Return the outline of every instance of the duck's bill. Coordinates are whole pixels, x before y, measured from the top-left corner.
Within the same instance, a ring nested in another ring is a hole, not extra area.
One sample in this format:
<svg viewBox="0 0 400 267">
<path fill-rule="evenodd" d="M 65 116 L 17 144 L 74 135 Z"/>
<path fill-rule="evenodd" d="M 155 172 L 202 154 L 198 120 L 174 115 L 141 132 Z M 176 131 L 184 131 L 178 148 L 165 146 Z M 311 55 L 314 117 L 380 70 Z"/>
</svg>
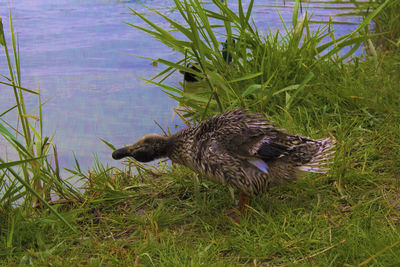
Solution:
<svg viewBox="0 0 400 267">
<path fill-rule="evenodd" d="M 125 148 L 121 148 L 116 150 L 112 153 L 112 158 L 116 160 L 118 160 L 128 156 L 130 156 L 130 151 L 127 147 L 123 147 Z"/>
</svg>

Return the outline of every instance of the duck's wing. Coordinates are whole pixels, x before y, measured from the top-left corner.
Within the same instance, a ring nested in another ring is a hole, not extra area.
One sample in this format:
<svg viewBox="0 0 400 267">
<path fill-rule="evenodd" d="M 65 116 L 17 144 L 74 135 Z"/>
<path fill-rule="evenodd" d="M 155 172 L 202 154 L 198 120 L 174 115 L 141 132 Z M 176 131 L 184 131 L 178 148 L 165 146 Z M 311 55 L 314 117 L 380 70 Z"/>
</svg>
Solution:
<svg viewBox="0 0 400 267">
<path fill-rule="evenodd" d="M 230 112 L 225 113 L 223 117 L 215 117 L 219 121 L 213 124 L 218 125 L 218 129 L 213 129 L 213 133 L 211 138 L 216 140 L 220 144 L 230 153 L 239 157 L 254 157 L 266 160 L 277 158 L 291 149 L 293 137 L 280 131 L 281 129 L 269 123 L 261 114 L 253 113 L 247 113 L 242 110 L 235 110 Z"/>
<path fill-rule="evenodd" d="M 234 155 L 238 157 L 255 159 L 256 158 L 267 161 L 279 158 L 287 154 L 290 150 L 294 149 L 290 146 L 288 146 L 278 140 L 274 141 L 273 139 L 268 136 L 262 135 L 243 138 L 243 136 L 239 136 L 235 139 L 230 140 L 230 142 L 224 142 L 224 147 Z"/>
<path fill-rule="evenodd" d="M 272 142 L 267 139 L 268 140 L 262 140 L 260 143 L 256 144 L 254 148 L 250 148 L 249 147 L 250 151 L 254 151 L 254 155 L 263 159 L 267 160 L 271 159 L 278 158 L 285 154 L 293 148 L 289 147 L 288 147 L 279 143 Z"/>
<path fill-rule="evenodd" d="M 202 123 L 198 128 L 196 138 L 200 147 L 207 147 L 206 143 L 210 140 L 214 140 L 233 155 L 240 157 L 244 157 L 259 158 L 263 160 L 269 160 L 280 157 L 292 149 L 293 147 L 311 140 L 306 137 L 288 134 L 283 132 L 281 128 L 276 127 L 261 114 L 255 113 L 249 113 L 239 109 L 217 115 Z"/>
</svg>

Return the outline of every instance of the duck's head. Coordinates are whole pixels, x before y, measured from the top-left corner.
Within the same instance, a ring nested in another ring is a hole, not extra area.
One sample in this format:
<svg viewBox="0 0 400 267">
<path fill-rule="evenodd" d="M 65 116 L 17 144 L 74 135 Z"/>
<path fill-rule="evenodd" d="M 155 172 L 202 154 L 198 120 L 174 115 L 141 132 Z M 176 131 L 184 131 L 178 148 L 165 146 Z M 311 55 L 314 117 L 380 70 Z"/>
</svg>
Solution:
<svg viewBox="0 0 400 267">
<path fill-rule="evenodd" d="M 167 150 L 169 138 L 165 136 L 163 136 L 156 134 L 148 134 L 139 139 L 134 145 L 128 146 L 115 150 L 112 154 L 113 159 L 119 160 L 125 157 L 132 157 L 138 161 L 143 162 L 149 162 L 153 160 L 167 156 Z"/>
</svg>

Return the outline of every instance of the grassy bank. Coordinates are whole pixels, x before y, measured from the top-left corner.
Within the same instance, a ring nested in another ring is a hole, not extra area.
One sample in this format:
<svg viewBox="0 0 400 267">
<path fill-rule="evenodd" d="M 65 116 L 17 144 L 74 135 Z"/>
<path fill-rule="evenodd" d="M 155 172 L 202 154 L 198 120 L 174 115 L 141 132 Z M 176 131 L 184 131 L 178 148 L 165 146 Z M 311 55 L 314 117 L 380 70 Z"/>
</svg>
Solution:
<svg viewBox="0 0 400 267">
<path fill-rule="evenodd" d="M 346 102 L 360 101 L 364 104 L 359 111 L 321 115 L 320 122 L 308 121 L 302 111 L 291 119 L 283 113 L 281 122 L 295 131 L 316 137 L 324 135 L 318 125 L 335 125 L 330 128 L 338 141 L 338 149 L 334 164 L 328 175 L 309 175 L 295 184 L 274 188 L 265 196 L 256 197 L 248 218 L 243 218 L 241 225 L 236 225 L 222 214 L 223 209 L 235 206 L 226 187 L 222 187 L 202 180 L 197 184 L 197 176 L 185 168 L 162 166 L 153 172 L 142 171 L 140 175 L 133 177 L 125 171 L 104 168 L 100 166 L 84 177 L 89 187 L 84 196 L 86 202 L 79 204 L 59 204 L 53 206 L 80 232 L 76 234 L 45 210 L 35 212 L 35 216 L 26 219 L 21 210 L 15 212 L 12 246 L 3 258 L 8 265 L 17 264 L 25 260 L 36 264 L 127 265 L 166 266 L 207 265 L 215 264 L 220 266 L 244 264 L 260 266 L 299 263 L 319 266 L 363 263 L 370 260 L 374 266 L 387 266 L 400 262 L 399 225 L 399 148 L 400 119 L 398 106 L 400 77 L 394 64 L 382 62 L 385 71 L 380 74 L 376 73 L 373 62 L 361 62 L 357 70 L 343 71 L 348 75 L 336 78 L 336 82 L 329 81 L 332 87 L 341 89 L 342 95 L 352 87 L 354 93 L 340 99 Z M 369 95 L 364 94 L 367 87 Z"/>
<path fill-rule="evenodd" d="M 127 266 L 232 266 L 241 265 L 256 266 L 295 265 L 340 266 L 353 265 L 392 266 L 400 263 L 400 192 L 399 188 L 400 156 L 400 55 L 395 35 L 384 35 L 392 46 L 376 49 L 367 56 L 355 57 L 341 50 L 347 46 L 353 51 L 369 39 L 364 27 L 371 18 L 378 22 L 379 16 L 396 16 L 396 12 L 384 6 L 360 26 L 357 33 L 324 45 L 320 42 L 321 36 L 333 36 L 328 27 L 316 33 L 309 33 L 308 18 L 298 19 L 296 6 L 292 21 L 295 27 L 282 34 L 270 33 L 264 38 L 253 28 L 247 14 L 251 14 L 251 9 L 233 12 L 217 0 L 219 13 L 208 12 L 195 3 L 176 2 L 182 14 L 198 14 L 187 18 L 188 27 L 180 28 L 186 41 L 151 26 L 146 31 L 182 53 L 185 60 L 178 62 L 157 61 L 167 66 L 166 72 L 151 81 L 160 85 L 163 90 L 191 109 L 181 112 L 182 116 L 197 119 L 238 106 L 263 113 L 288 131 L 316 138 L 332 135 L 337 139 L 337 150 L 333 165 L 328 175 L 310 174 L 294 184 L 273 188 L 264 196 L 256 197 L 252 202 L 249 215 L 238 225 L 222 214 L 222 210 L 236 206 L 227 188 L 208 182 L 184 167 L 161 164 L 152 169 L 127 160 L 125 169 L 110 168 L 98 162 L 88 174 L 77 167 L 70 172 L 87 183 L 82 194 L 59 177 L 56 152 L 53 146 L 29 120 L 34 113 L 25 111 L 21 104 L 24 94 L 38 95 L 34 90 L 26 91 L 17 83 L 18 55 L 10 66 L 9 89 L 15 90 L 17 105 L 9 112 L 17 112 L 24 129 L 2 121 L 0 131 L 15 148 L 18 157 L 12 161 L 3 160 L 0 164 L 2 193 L 0 204 L 0 262 L 5 266 L 28 265 Z M 199 65 L 200 73 L 194 73 L 205 79 L 205 89 L 200 94 L 190 94 L 156 79 L 177 69 L 185 71 L 188 62 Z M 229 67 L 221 54 L 221 43 L 207 23 L 209 17 L 217 20 L 227 41 L 233 60 Z M 56 193 L 61 199 L 53 202 L 49 197 L 50 192 Z M 41 123 L 40 107 L 36 112 Z M 8 51 L 3 37 L 2 46 Z"/>
</svg>

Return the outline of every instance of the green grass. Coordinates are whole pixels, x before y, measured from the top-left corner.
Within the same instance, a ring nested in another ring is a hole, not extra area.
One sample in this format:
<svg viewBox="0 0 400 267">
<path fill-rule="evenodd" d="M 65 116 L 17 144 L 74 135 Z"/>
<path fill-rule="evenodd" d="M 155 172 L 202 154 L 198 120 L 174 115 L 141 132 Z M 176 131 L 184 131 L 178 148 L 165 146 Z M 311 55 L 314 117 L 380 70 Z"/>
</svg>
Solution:
<svg viewBox="0 0 400 267">
<path fill-rule="evenodd" d="M 395 0 L 390 2 L 389 6 L 374 19 L 375 24 L 374 28 L 376 32 L 385 33 L 381 37 L 376 39 L 375 43 L 378 48 L 382 50 L 399 50 L 400 44 L 400 0 Z M 378 0 L 377 3 L 382 3 L 382 0 Z"/>
<path fill-rule="evenodd" d="M 163 91 L 190 109 L 183 112 L 184 116 L 197 120 L 231 108 L 244 107 L 252 111 L 264 112 L 273 117 L 282 110 L 290 113 L 293 106 L 304 100 L 319 110 L 321 99 L 313 98 L 315 92 L 325 98 L 327 107 L 334 108 L 338 101 L 329 97 L 327 90 L 321 90 L 318 81 L 322 74 L 328 73 L 328 78 L 340 76 L 346 66 L 343 62 L 350 59 L 354 52 L 366 41 L 379 35 L 368 35 L 367 26 L 391 1 L 385 1 L 373 10 L 352 33 L 337 38 L 331 30 L 332 22 L 323 25 L 315 31 L 310 30 L 310 18 L 306 13 L 300 17 L 300 1 L 295 1 L 291 28 L 282 21 L 285 31 L 260 33 L 251 21 L 250 15 L 252 11 L 253 1 L 250 1 L 248 8 L 244 10 L 239 0 L 238 10 L 232 11 L 226 4 L 216 0 L 212 2 L 218 11 L 209 9 L 195 0 L 180 1 L 176 0 L 175 3 L 184 20 L 184 25 L 167 17 L 152 8 L 151 10 L 171 25 L 172 33 L 156 25 L 141 14 L 132 9 L 132 13 L 144 21 L 148 25 L 147 29 L 139 25 L 128 24 L 143 31 L 181 54 L 183 59 L 176 62 L 159 59 L 152 59 L 167 66 L 164 70 L 151 79 L 144 79 L 161 87 Z M 196 93 L 188 93 L 180 87 L 171 86 L 166 80 L 175 70 L 194 72 L 186 67 L 189 62 L 201 71 L 197 75 L 204 80 L 204 88 Z M 229 66 L 222 56 L 222 44 L 226 39 L 228 46 L 228 51 L 232 56 L 232 62 Z M 327 42 L 322 43 L 323 38 L 331 38 Z M 349 52 L 343 52 L 346 47 Z M 181 34 L 174 34 L 177 30 Z M 377 61 L 377 54 L 373 56 Z"/>
<path fill-rule="evenodd" d="M 10 12 L 10 28 L 12 49 L 8 49 L 1 18 L 0 19 L 0 44 L 4 51 L 9 72 L 8 76 L 1 75 L 4 81 L 0 81 L 1 85 L 8 90 L 13 89 L 15 104 L 8 108 L 0 114 L 0 135 L 11 150 L 10 154 L 18 159 L 10 160 L 7 155 L 0 155 L 0 214 L 5 210 L 11 210 L 16 206 L 23 206 L 25 212 L 30 213 L 33 207 L 44 206 L 53 213 L 73 231 L 76 230 L 47 202 L 51 200 L 51 191 L 56 192 L 58 196 L 68 197 L 72 200 L 79 198 L 79 192 L 71 187 L 66 181 L 62 180 L 60 176 L 56 150 L 56 146 L 52 143 L 52 139 L 43 135 L 42 103 L 39 92 L 21 87 L 21 77 L 18 39 L 14 31 Z M 14 229 L 16 223 L 7 212 L 3 216 L 4 222 L 10 220 L 8 229 L 0 224 L 0 231 L 6 233 L 6 240 L 1 236 L 6 248 L 11 247 Z M 24 99 L 28 96 L 37 96 L 38 108 L 28 113 Z M 16 120 L 10 123 L 2 117 L 9 113 L 15 116 Z M 53 156 L 53 165 L 51 159 Z"/>
<path fill-rule="evenodd" d="M 36 265 L 112 265 L 165 266 L 222 266 L 248 265 L 252 266 L 287 265 L 341 266 L 346 264 L 355 265 L 370 259 L 371 266 L 392 266 L 400 263 L 399 223 L 400 217 L 399 201 L 400 145 L 399 77 L 398 66 L 385 60 L 381 63 L 382 72 L 377 73 L 373 62 L 365 61 L 343 70 L 342 75 L 328 80 L 330 87 L 339 91 L 331 94 L 342 102 L 335 111 L 327 111 L 314 117 L 308 109 L 299 105 L 289 116 L 285 113 L 274 116 L 291 131 L 316 137 L 322 136 L 327 127 L 337 139 L 337 152 L 331 171 L 326 175 L 308 175 L 294 184 L 273 188 L 265 195 L 254 198 L 247 218 L 241 218 L 241 224 L 237 225 L 223 215 L 222 211 L 235 205 L 227 188 L 203 180 L 185 167 L 161 165 L 152 171 L 140 171 L 140 175 L 131 176 L 130 171 L 104 167 L 98 162 L 90 174 L 80 174 L 88 186 L 84 194 L 85 202 L 80 204 L 53 205 L 80 233 L 75 234 L 45 210 L 30 218 L 23 216 L 23 210 L 14 210 L 12 218 L 20 223 L 15 226 L 11 249 L 3 250 L 4 265 L 18 265 L 21 261 L 32 262 Z M 341 112 L 342 106 L 356 106 Z M 127 162 L 131 167 L 135 168 L 135 162 Z"/>
<path fill-rule="evenodd" d="M 329 174 L 309 174 L 294 184 L 271 188 L 266 195 L 254 197 L 247 217 L 242 217 L 240 226 L 222 214 L 222 210 L 236 206 L 228 189 L 205 180 L 185 167 L 162 164 L 150 168 L 128 160 L 124 169 L 109 168 L 97 161 L 89 173 L 82 173 L 78 164 L 71 172 L 86 185 L 79 201 L 75 201 L 76 192 L 65 185 L 59 191 L 72 193 L 63 197 L 65 203 L 50 202 L 53 212 L 44 207 L 33 208 L 28 186 L 21 184 L 9 170 L 1 173 L 0 182 L 7 180 L 7 189 L 0 202 L 0 263 L 5 266 L 29 265 L 40 266 L 223 266 L 367 266 L 395 266 L 400 264 L 400 81 L 400 55 L 397 49 L 382 51 L 378 49 L 375 57 L 352 58 L 350 53 L 345 61 L 340 54 L 340 41 L 331 43 L 336 48 L 335 53 L 320 55 L 314 50 L 323 47 L 318 38 L 322 32 L 307 36 L 307 18 L 301 22 L 302 31 L 290 30 L 275 41 L 276 32 L 259 38 L 252 33 L 246 21 L 246 10 L 237 18 L 222 6 L 223 12 L 250 36 L 237 45 L 245 45 L 234 57 L 237 65 L 223 73 L 223 59 L 218 59 L 220 42 L 207 46 L 195 38 L 185 45 L 196 49 L 185 53 L 191 61 L 203 60 L 203 75 L 216 90 L 203 96 L 184 95 L 180 88 L 171 88 L 167 83 L 159 82 L 166 92 L 174 92 L 182 104 L 193 108 L 182 114 L 198 119 L 224 109 L 241 106 L 261 112 L 291 132 L 317 138 L 332 135 L 337 139 L 337 152 Z M 359 33 L 349 36 L 348 43 L 355 47 L 369 38 L 361 29 Z M 213 34 L 197 24 L 191 25 L 190 32 Z M 183 61 L 178 64 L 159 60 L 169 66 L 185 69 Z M 243 51 L 247 51 L 251 60 L 243 61 Z M 264 65 L 262 74 L 257 75 L 256 66 Z M 196 58 L 196 53 L 207 53 L 203 57 Z M 14 205 L 22 199 L 26 205 Z M 51 177 L 57 179 L 56 174 L 38 177 Z M 32 167 L 25 167 L 29 175 Z M 60 216 L 69 224 L 61 223 Z M 200 14 L 199 21 L 207 19 Z M 33 161 L 35 157 L 24 157 Z"/>
</svg>

